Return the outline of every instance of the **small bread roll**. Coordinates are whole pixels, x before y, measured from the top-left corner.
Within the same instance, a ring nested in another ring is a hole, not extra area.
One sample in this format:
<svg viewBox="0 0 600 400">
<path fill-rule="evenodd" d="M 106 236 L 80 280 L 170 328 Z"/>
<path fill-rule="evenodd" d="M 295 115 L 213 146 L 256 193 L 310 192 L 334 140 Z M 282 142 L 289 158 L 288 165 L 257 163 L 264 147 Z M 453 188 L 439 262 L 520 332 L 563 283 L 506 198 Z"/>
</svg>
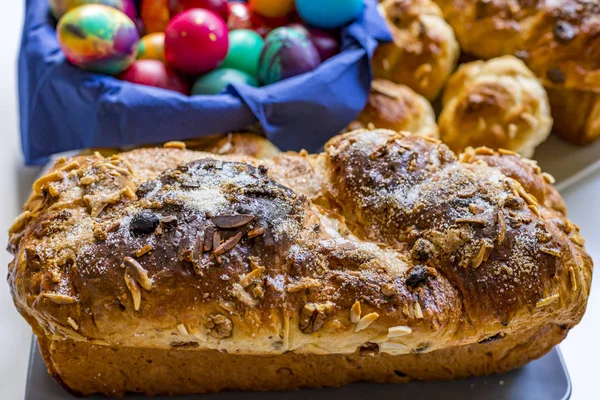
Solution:
<svg viewBox="0 0 600 400">
<path fill-rule="evenodd" d="M 373 81 L 369 98 L 366 107 L 356 120 L 349 125 L 348 131 L 364 128 L 373 128 L 390 129 L 396 131 L 406 131 L 433 138 L 439 138 L 438 128 L 436 124 L 434 111 L 430 103 L 424 98 L 406 86 L 395 84 L 386 80 L 378 79 Z"/>
<path fill-rule="evenodd" d="M 409 87 L 430 100 L 436 98 L 442 89 L 444 84 L 454 69 L 459 55 L 459 47 L 452 29 L 444 20 L 439 7 L 430 0 L 385 0 L 379 7 L 388 22 L 394 38 L 394 42 L 380 45 L 376 51 L 372 62 L 375 77 L 389 80 Z"/>
<path fill-rule="evenodd" d="M 512 56 L 503 56 L 486 62 L 479 61 L 463 64 L 450 79 L 443 96 L 443 108 L 439 121 L 440 134 L 443 141 L 457 153 L 469 146 L 475 147 L 484 146 L 496 149 L 501 148 L 516 152 L 526 157 L 532 157 L 536 146 L 545 140 L 551 131 L 553 121 L 550 112 L 548 97 L 542 86 L 523 62 Z"/>
</svg>

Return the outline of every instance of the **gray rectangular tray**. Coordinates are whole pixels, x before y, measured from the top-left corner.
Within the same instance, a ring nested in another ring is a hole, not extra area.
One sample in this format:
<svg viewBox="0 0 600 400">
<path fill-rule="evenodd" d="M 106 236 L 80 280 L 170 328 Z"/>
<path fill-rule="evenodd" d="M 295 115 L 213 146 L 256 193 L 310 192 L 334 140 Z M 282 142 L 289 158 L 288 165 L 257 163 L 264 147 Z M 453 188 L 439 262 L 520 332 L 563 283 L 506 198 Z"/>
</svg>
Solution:
<svg viewBox="0 0 600 400">
<path fill-rule="evenodd" d="M 334 399 L 355 400 L 387 399 L 402 400 L 425 400 L 442 399 L 446 400 L 469 399 L 502 400 L 566 400 L 570 398 L 571 390 L 571 382 L 559 349 L 555 348 L 541 359 L 531 362 L 523 368 L 499 375 L 446 382 L 414 382 L 403 384 L 353 384 L 340 388 L 318 389 L 307 389 L 289 392 L 267 392 L 263 393 L 233 392 L 206 395 L 182 396 L 172 398 L 154 397 L 153 400 L 189 400 L 193 399 L 208 400 L 304 400 L 308 398 L 312 400 L 330 400 Z M 48 375 L 45 364 L 39 352 L 36 339 L 33 339 L 27 381 L 25 400 L 67 400 L 76 398 L 67 392 Z M 128 395 L 125 400 L 147 400 L 147 397 L 136 395 Z M 93 396 L 89 400 L 99 400 L 104 398 Z"/>
</svg>

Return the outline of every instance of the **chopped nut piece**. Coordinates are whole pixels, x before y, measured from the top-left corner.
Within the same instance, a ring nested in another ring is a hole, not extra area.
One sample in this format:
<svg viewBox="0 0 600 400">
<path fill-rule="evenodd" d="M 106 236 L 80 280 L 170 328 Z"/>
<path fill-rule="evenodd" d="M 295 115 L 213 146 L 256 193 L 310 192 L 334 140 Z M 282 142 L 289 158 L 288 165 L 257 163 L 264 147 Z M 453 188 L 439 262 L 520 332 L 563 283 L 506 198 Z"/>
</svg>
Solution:
<svg viewBox="0 0 600 400">
<path fill-rule="evenodd" d="M 323 303 L 307 303 L 303 308 L 300 314 L 299 328 L 303 332 L 308 334 L 320 330 L 323 326 L 326 320 L 335 310 L 335 305 L 330 301 Z"/>
<path fill-rule="evenodd" d="M 350 313 L 350 319 L 352 323 L 358 323 L 361 317 L 361 305 L 359 301 L 356 301 L 352 307 Z"/>
<path fill-rule="evenodd" d="M 244 289 L 258 279 L 262 277 L 265 269 L 264 267 L 260 267 L 258 268 L 253 270 L 241 278 L 239 283 Z"/>
<path fill-rule="evenodd" d="M 33 193 L 39 194 L 51 184 L 51 183 L 63 180 L 65 175 L 62 171 L 56 171 L 41 177 L 33 183 Z"/>
<path fill-rule="evenodd" d="M 408 335 L 412 333 L 412 329 L 410 327 L 406 326 L 395 326 L 389 328 L 388 331 L 387 337 L 391 338 L 394 337 L 399 337 Z"/>
<path fill-rule="evenodd" d="M 473 214 L 478 215 L 476 214 L 480 214 L 485 211 L 484 210 L 482 207 L 474 203 L 470 203 L 468 207 L 469 211 Z"/>
<path fill-rule="evenodd" d="M 98 181 L 98 177 L 97 176 L 93 176 L 87 175 L 89 176 L 83 176 L 80 180 L 80 184 L 86 186 L 90 185 Z"/>
<path fill-rule="evenodd" d="M 143 268 L 139 262 L 132 258 L 127 256 L 124 259 L 129 271 L 131 272 L 132 276 L 144 289 L 149 291 L 152 287 L 152 283 L 148 276 L 147 271 Z"/>
<path fill-rule="evenodd" d="M 238 233 L 224 242 L 216 248 L 215 247 L 214 253 L 215 257 L 221 256 L 231 250 L 238 244 L 242 237 L 242 232 L 238 232 Z"/>
<path fill-rule="evenodd" d="M 373 323 L 379 316 L 379 314 L 375 312 L 373 312 L 366 315 L 359 320 L 354 329 L 354 332 L 358 332 L 365 329 Z"/>
<path fill-rule="evenodd" d="M 576 291 L 578 287 L 575 272 L 573 267 L 570 267 L 569 269 L 569 273 L 572 289 L 574 291 Z"/>
<path fill-rule="evenodd" d="M 555 294 L 548 297 L 542 299 L 536 303 L 536 307 L 539 308 L 546 306 L 558 300 L 559 296 L 559 294 Z"/>
<path fill-rule="evenodd" d="M 257 237 L 262 235 L 265 233 L 265 229 L 261 227 L 260 228 L 256 228 L 249 231 L 247 234 L 248 237 L 251 238 Z"/>
<path fill-rule="evenodd" d="M 472 223 L 481 225 L 485 225 L 486 223 L 486 221 L 482 219 L 470 218 L 460 218 L 455 220 L 456 223 Z"/>
<path fill-rule="evenodd" d="M 178 141 L 171 141 L 166 143 L 162 146 L 165 148 L 184 149 L 186 149 L 186 145 L 184 142 Z"/>
<path fill-rule="evenodd" d="M 135 279 L 128 273 L 125 273 L 124 278 L 127 287 L 131 293 L 135 311 L 139 311 L 141 302 L 141 291 L 139 286 Z"/>
<path fill-rule="evenodd" d="M 76 303 L 76 299 L 70 296 L 57 293 L 47 292 L 41 294 L 43 297 L 47 298 L 53 302 L 60 305 L 68 305 Z"/>
<path fill-rule="evenodd" d="M 79 325 L 77 324 L 75 320 L 73 320 L 70 316 L 69 318 L 68 316 L 67 321 L 71 327 L 77 331 L 79 329 Z"/>
<path fill-rule="evenodd" d="M 206 229 L 204 236 L 204 241 L 203 250 L 206 252 L 210 251 L 213 247 L 214 229 L 214 227 L 210 226 Z"/>
<path fill-rule="evenodd" d="M 498 218 L 499 231 L 497 239 L 498 240 L 498 244 L 502 244 L 505 238 L 506 229 L 506 225 L 503 212 L 502 210 L 498 210 L 497 214 Z"/>
<path fill-rule="evenodd" d="M 518 153 L 517 153 L 514 151 L 502 148 L 499 148 L 497 152 L 503 155 L 508 155 L 519 156 Z M 510 131 L 510 127 L 509 125 L 509 129 Z"/>
<path fill-rule="evenodd" d="M 547 254 L 551 255 L 555 257 L 560 257 L 561 255 L 561 254 L 560 250 L 548 248 L 542 246 L 541 248 L 540 246 L 540 251 L 541 251 Z"/>
<path fill-rule="evenodd" d="M 475 154 L 480 155 L 494 155 L 495 153 L 493 150 L 487 147 L 480 147 L 475 149 Z"/>
<path fill-rule="evenodd" d="M 536 198 L 532 194 L 528 193 L 524 190 L 522 186 L 519 186 L 518 190 L 517 191 L 520 196 L 521 197 L 526 201 L 528 205 L 532 205 L 536 206 L 539 205 L 539 204 Z"/>
<path fill-rule="evenodd" d="M 243 304 L 248 307 L 255 307 L 256 303 L 255 299 L 247 292 L 244 289 L 239 283 L 233 283 L 231 293 L 233 297 L 234 297 Z"/>
<path fill-rule="evenodd" d="M 204 326 L 208 329 L 208 335 L 220 339 L 229 338 L 232 334 L 233 328 L 233 324 L 231 320 L 226 316 L 222 314 L 215 314 L 208 318 L 208 319 Z"/>
<path fill-rule="evenodd" d="M 246 225 L 250 222 L 255 219 L 255 215 L 240 214 L 235 215 L 225 215 L 214 217 L 212 218 L 212 222 L 218 227 L 222 229 L 230 229 L 242 227 Z"/>
<path fill-rule="evenodd" d="M 577 234 L 570 236 L 570 238 L 569 239 L 574 243 L 580 246 L 583 246 L 585 243 L 585 239 L 581 236 Z"/>
<path fill-rule="evenodd" d="M 153 249 L 153 247 L 152 246 L 147 244 L 141 248 L 135 251 L 135 254 L 138 258 L 152 251 Z"/>
<path fill-rule="evenodd" d="M 70 163 L 60 168 L 61 171 L 63 171 L 67 172 L 71 170 L 76 169 L 80 167 L 80 164 L 76 161 L 71 161 Z"/>
<path fill-rule="evenodd" d="M 384 342 L 379 344 L 379 348 L 380 352 L 384 352 L 389 353 L 394 355 L 403 354 L 408 354 L 411 352 L 410 348 L 405 345 L 401 343 L 389 342 Z"/>
<path fill-rule="evenodd" d="M 285 290 L 289 293 L 295 293 L 307 289 L 320 286 L 321 284 L 319 280 L 307 277 L 302 277 L 298 282 L 289 284 Z"/>
<path fill-rule="evenodd" d="M 541 174 L 543 175 L 542 176 L 546 182 L 550 184 L 554 184 L 556 181 L 554 177 L 550 174 L 545 172 Z"/>
<path fill-rule="evenodd" d="M 13 223 L 11 225 L 8 231 L 9 234 L 12 234 L 20 232 L 28 222 L 32 215 L 30 211 L 25 211 L 18 216 L 17 216 Z"/>
<path fill-rule="evenodd" d="M 421 307 L 419 302 L 416 302 L 414 306 L 415 316 L 417 319 L 421 319 L 424 317 L 422 311 Z"/>
<path fill-rule="evenodd" d="M 264 290 L 262 286 L 260 285 L 258 285 L 252 289 L 252 293 L 254 296 L 255 297 L 261 299 L 264 297 Z"/>
<path fill-rule="evenodd" d="M 484 259 L 487 250 L 485 241 L 481 241 L 480 249 L 479 250 L 476 256 L 472 261 L 471 266 L 475 269 L 479 267 L 482 263 Z"/>
</svg>

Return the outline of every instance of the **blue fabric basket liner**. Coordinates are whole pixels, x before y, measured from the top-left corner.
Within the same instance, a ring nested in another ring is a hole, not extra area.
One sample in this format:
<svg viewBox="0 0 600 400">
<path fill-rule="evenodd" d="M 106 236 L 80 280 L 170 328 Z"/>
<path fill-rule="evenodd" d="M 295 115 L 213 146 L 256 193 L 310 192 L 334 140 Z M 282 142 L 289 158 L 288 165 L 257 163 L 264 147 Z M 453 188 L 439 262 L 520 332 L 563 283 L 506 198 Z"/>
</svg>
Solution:
<svg viewBox="0 0 600 400">
<path fill-rule="evenodd" d="M 51 154 L 77 149 L 137 145 L 193 138 L 219 133 L 240 131 L 257 122 L 261 124 L 267 137 L 283 150 L 315 149 L 341 130 L 358 115 L 366 103 L 372 77 L 370 60 L 378 42 L 391 40 L 386 23 L 377 11 L 376 0 L 365 0 L 365 10 L 360 19 L 342 29 L 342 52 L 325 62 L 314 71 L 261 88 L 255 88 L 244 85 L 231 85 L 220 95 L 188 97 L 172 91 L 128 83 L 112 77 L 83 71 L 69 64 L 59 46 L 55 32 L 55 23 L 50 15 L 48 0 L 26 0 L 26 14 L 18 64 L 20 117 L 22 148 L 27 165 L 44 163 Z"/>
</svg>

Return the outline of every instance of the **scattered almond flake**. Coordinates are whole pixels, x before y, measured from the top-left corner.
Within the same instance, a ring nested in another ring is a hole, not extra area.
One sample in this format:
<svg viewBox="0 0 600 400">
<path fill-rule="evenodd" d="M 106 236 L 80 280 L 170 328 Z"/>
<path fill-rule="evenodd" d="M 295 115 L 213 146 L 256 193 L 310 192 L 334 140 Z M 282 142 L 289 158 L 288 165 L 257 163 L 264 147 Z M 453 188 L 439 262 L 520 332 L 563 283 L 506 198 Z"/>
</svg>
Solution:
<svg viewBox="0 0 600 400">
<path fill-rule="evenodd" d="M 354 329 L 354 332 L 358 332 L 365 329 L 375 321 L 379 316 L 379 314 L 375 312 L 373 312 L 366 315 L 359 320 Z"/>
<path fill-rule="evenodd" d="M 25 211 L 18 216 L 16 218 L 11 225 L 8 231 L 9 234 L 20 232 L 24 227 L 31 217 L 32 215 L 30 211 Z"/>
<path fill-rule="evenodd" d="M 479 147 L 474 150 L 475 154 L 480 155 L 494 155 L 495 153 L 493 150 L 487 147 Z"/>
<path fill-rule="evenodd" d="M 259 269 L 259 268 L 263 268 L 263 269 L 265 268 L 258 264 L 256 257 L 250 257 L 249 259 L 249 263 L 252 270 Z"/>
<path fill-rule="evenodd" d="M 190 335 L 186 327 L 183 323 L 181 323 L 177 325 L 177 329 L 181 335 L 186 336 Z"/>
<path fill-rule="evenodd" d="M 53 302 L 60 305 L 68 305 L 76 303 L 76 299 L 75 298 L 70 296 L 57 293 L 47 292 L 41 294 L 43 297 L 47 298 Z"/>
<path fill-rule="evenodd" d="M 139 311 L 141 303 L 141 291 L 139 286 L 135 279 L 128 273 L 125 273 L 124 278 L 126 285 L 129 290 L 131 294 L 134 306 L 134 311 Z"/>
<path fill-rule="evenodd" d="M 517 190 L 518 194 L 529 204 L 527 205 L 532 205 L 536 206 L 539 204 L 537 200 L 534 196 L 529 193 L 526 192 L 522 186 L 519 186 Z"/>
<path fill-rule="evenodd" d="M 238 244 L 242 237 L 242 232 L 238 232 L 232 237 L 231 237 L 214 249 L 214 254 L 216 258 L 228 252 L 234 248 Z M 213 238 L 213 242 L 216 244 L 218 241 Z M 215 232 L 215 236 L 219 233 Z"/>
<path fill-rule="evenodd" d="M 404 304 L 403 307 L 402 311 L 404 315 L 409 316 L 409 311 L 408 304 Z"/>
<path fill-rule="evenodd" d="M 469 211 L 473 214 L 478 215 L 476 214 L 481 214 L 484 210 L 482 207 L 474 203 L 470 203 L 468 207 Z"/>
<path fill-rule="evenodd" d="M 543 246 L 539 248 L 541 252 L 551 255 L 555 257 L 560 257 L 561 255 L 561 254 L 560 250 L 548 248 Z"/>
<path fill-rule="evenodd" d="M 59 197 L 60 193 L 56 188 L 55 185 L 51 184 L 49 185 L 48 186 L 48 191 L 51 197 L 55 197 L 53 198 Z"/>
<path fill-rule="evenodd" d="M 414 306 L 415 316 L 418 319 L 422 319 L 423 317 L 423 315 L 421 307 L 419 302 L 416 302 Z"/>
<path fill-rule="evenodd" d="M 388 338 L 405 336 L 411 334 L 413 329 L 407 326 L 393 326 L 388 329 L 388 333 L 387 336 Z"/>
<path fill-rule="evenodd" d="M 380 334 L 382 335 L 378 335 L 368 340 L 369 342 L 374 343 L 382 343 L 388 341 L 388 339 L 389 339 L 387 334 Z"/>
<path fill-rule="evenodd" d="M 252 289 L 252 293 L 254 296 L 255 297 L 261 299 L 264 297 L 264 290 L 262 286 L 258 285 Z"/>
<path fill-rule="evenodd" d="M 555 294 L 540 300 L 536 303 L 536 307 L 539 308 L 544 307 L 558 300 L 559 296 L 559 294 Z"/>
<path fill-rule="evenodd" d="M 379 343 L 379 351 L 382 352 L 394 354 L 409 354 L 411 351 L 409 347 L 401 343 L 393 342 L 388 342 L 390 341 L 387 342 Z"/>
<path fill-rule="evenodd" d="M 585 239 L 581 236 L 577 234 L 573 235 L 568 238 L 574 243 L 580 246 L 584 246 L 585 242 Z"/>
<path fill-rule="evenodd" d="M 98 177 L 96 176 L 86 175 L 88 176 L 83 176 L 80 180 L 80 184 L 87 186 L 92 184 L 98 181 Z"/>
<path fill-rule="evenodd" d="M 498 218 L 499 232 L 497 240 L 498 240 L 498 244 L 502 244 L 505 238 L 506 226 L 504 215 L 502 210 L 498 210 L 497 214 Z"/>
<path fill-rule="evenodd" d="M 499 148 L 497 152 L 503 155 L 506 155 L 519 156 L 518 153 L 517 153 L 514 151 L 502 148 Z"/>
<path fill-rule="evenodd" d="M 152 283 L 148 276 L 147 272 L 142 266 L 139 262 L 132 258 L 127 256 L 124 259 L 129 271 L 131 272 L 131 276 L 147 291 L 151 290 L 152 286 Z"/>
<path fill-rule="evenodd" d="M 544 172 L 543 171 L 542 176 L 547 183 L 550 184 L 554 184 L 556 181 L 554 177 L 551 174 Z"/>
<path fill-rule="evenodd" d="M 162 146 L 165 148 L 184 149 L 186 149 L 186 145 L 184 142 L 178 141 L 171 141 L 166 143 Z"/>
<path fill-rule="evenodd" d="M 533 205 L 528 205 L 528 207 L 537 217 L 541 217 L 541 214 L 537 206 Z"/>
<path fill-rule="evenodd" d="M 153 249 L 154 248 L 150 245 L 148 244 L 135 251 L 135 254 L 138 258 L 152 251 Z"/>
<path fill-rule="evenodd" d="M 249 231 L 247 234 L 248 237 L 251 238 L 257 237 L 262 235 L 265 233 L 265 229 L 261 227 L 260 228 L 256 228 Z"/>
<path fill-rule="evenodd" d="M 62 171 L 55 171 L 51 173 L 43 176 L 38 179 L 34 183 L 32 188 L 34 193 L 38 194 L 42 193 L 43 190 L 47 188 L 49 184 L 55 182 L 63 180 L 65 175 Z"/>
<path fill-rule="evenodd" d="M 78 329 L 79 331 L 79 325 L 75 322 L 77 321 L 73 320 L 70 316 L 69 318 L 68 316 L 67 321 L 71 327 L 77 331 Z"/>
<path fill-rule="evenodd" d="M 222 215 L 214 217 L 210 220 L 218 227 L 224 229 L 230 229 L 243 227 L 255 219 L 255 215 L 243 214 L 237 214 L 233 215 Z"/>
<path fill-rule="evenodd" d="M 479 250 L 476 256 L 472 261 L 471 266 L 475 269 L 479 267 L 482 263 L 484 259 L 486 252 L 486 245 L 485 241 L 481 241 L 480 249 Z"/>
<path fill-rule="evenodd" d="M 244 305 L 248 307 L 255 307 L 256 303 L 255 299 L 248 293 L 244 289 L 239 283 L 233 283 L 231 293 L 233 297 L 234 297 Z"/>
<path fill-rule="evenodd" d="M 486 223 L 486 221 L 482 219 L 470 218 L 459 218 L 455 220 L 455 223 L 472 223 L 481 225 L 485 225 Z"/>
<path fill-rule="evenodd" d="M 122 167 L 117 166 L 111 163 L 107 163 L 103 165 L 109 170 L 117 172 L 121 175 L 127 176 L 131 176 L 131 172 L 127 169 Z"/>
<path fill-rule="evenodd" d="M 569 273 L 572 289 L 574 291 L 576 291 L 578 287 L 575 272 L 573 267 L 570 267 L 569 269 Z"/>
<path fill-rule="evenodd" d="M 319 280 L 307 277 L 302 277 L 298 282 L 289 284 L 286 289 L 288 293 L 295 293 L 307 289 L 320 286 L 320 282 Z"/>
<path fill-rule="evenodd" d="M 253 270 L 241 278 L 239 284 L 244 288 L 245 288 L 251 284 L 256 280 L 262 277 L 265 270 L 265 268 L 264 267 L 260 267 Z"/>
<path fill-rule="evenodd" d="M 352 323 L 357 323 L 360 321 L 361 317 L 361 305 L 359 301 L 355 301 L 355 302 L 351 309 L 350 314 L 350 319 Z"/>
<path fill-rule="evenodd" d="M 136 197 L 136 195 L 134 191 L 128 186 L 127 186 L 121 190 L 120 194 L 125 196 L 127 198 L 131 199 L 135 199 Z"/>
</svg>

